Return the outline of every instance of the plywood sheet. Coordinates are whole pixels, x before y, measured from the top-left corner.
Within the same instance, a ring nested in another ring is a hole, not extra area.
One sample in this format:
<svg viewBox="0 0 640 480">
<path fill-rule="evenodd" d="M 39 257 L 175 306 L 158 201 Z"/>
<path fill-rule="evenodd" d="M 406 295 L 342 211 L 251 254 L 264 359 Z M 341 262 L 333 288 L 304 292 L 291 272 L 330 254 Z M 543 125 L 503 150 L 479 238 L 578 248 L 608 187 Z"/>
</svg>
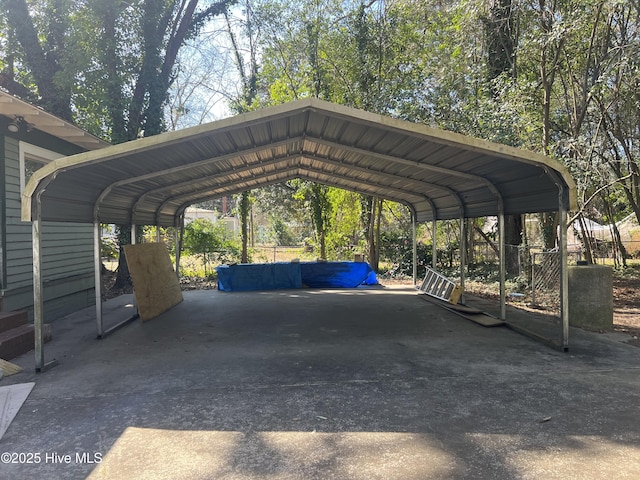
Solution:
<svg viewBox="0 0 640 480">
<path fill-rule="evenodd" d="M 128 245 L 124 247 L 127 262 L 133 283 L 135 296 L 141 321 L 146 321 L 156 317 L 181 302 L 183 298 L 178 280 L 173 268 L 168 251 L 163 243 L 145 243 L 134 245 Z"/>
<path fill-rule="evenodd" d="M 16 374 L 22 372 L 22 367 L 7 361 L 3 359 L 0 359 L 0 370 L 2 371 L 3 375 L 4 376 L 8 377 L 8 376 Z"/>
</svg>

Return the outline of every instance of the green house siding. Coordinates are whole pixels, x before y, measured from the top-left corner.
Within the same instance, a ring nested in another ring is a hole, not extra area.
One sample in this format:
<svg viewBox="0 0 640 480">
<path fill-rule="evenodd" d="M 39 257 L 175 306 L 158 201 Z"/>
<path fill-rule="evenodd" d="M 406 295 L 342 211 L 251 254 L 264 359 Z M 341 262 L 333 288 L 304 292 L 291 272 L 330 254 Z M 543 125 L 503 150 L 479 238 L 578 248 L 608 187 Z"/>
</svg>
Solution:
<svg viewBox="0 0 640 480">
<path fill-rule="evenodd" d="M 95 300 L 93 292 L 94 283 L 93 260 L 93 226 L 88 224 L 42 222 L 42 260 L 45 320 L 48 321 L 93 304 Z M 1 228 L 2 238 L 2 291 L 3 295 L 2 310 L 33 309 L 33 276 L 31 223 L 21 221 L 20 146 L 18 139 L 6 136 L 3 141 L 3 162 L 2 175 L 4 176 L 2 200 L 4 208 Z M 47 142 L 33 145 L 67 154 L 76 153 L 66 148 L 61 148 L 60 141 Z"/>
</svg>

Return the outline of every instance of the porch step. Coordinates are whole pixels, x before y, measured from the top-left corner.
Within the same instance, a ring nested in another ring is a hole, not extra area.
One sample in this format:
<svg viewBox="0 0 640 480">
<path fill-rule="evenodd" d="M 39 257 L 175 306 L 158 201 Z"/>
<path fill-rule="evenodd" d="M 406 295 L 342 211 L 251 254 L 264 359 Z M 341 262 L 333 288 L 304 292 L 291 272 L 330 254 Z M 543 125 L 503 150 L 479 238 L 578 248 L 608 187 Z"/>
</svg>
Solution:
<svg viewBox="0 0 640 480">
<path fill-rule="evenodd" d="M 27 311 L 12 311 L 8 312 L 0 312 L 0 333 L 19 327 L 19 326 L 27 324 L 29 320 Z"/>
<path fill-rule="evenodd" d="M 35 345 L 34 324 L 24 324 L 14 328 L 0 333 L 0 359 L 10 360 L 34 349 Z M 44 342 L 50 341 L 52 337 L 50 324 L 44 324 L 43 328 L 44 338 Z"/>
</svg>

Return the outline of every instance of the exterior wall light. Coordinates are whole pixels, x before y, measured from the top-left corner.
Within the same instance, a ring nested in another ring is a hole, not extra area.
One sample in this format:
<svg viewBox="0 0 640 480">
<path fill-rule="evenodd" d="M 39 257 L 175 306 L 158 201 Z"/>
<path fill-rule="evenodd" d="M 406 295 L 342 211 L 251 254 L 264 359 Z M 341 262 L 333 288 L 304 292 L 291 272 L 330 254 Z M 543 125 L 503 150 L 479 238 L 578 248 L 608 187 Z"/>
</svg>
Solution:
<svg viewBox="0 0 640 480">
<path fill-rule="evenodd" d="M 13 121 L 7 125 L 7 130 L 12 133 L 17 133 L 21 131 L 19 130 L 23 130 L 28 133 L 32 131 L 34 125 L 28 122 L 21 116 L 16 115 Z"/>
</svg>

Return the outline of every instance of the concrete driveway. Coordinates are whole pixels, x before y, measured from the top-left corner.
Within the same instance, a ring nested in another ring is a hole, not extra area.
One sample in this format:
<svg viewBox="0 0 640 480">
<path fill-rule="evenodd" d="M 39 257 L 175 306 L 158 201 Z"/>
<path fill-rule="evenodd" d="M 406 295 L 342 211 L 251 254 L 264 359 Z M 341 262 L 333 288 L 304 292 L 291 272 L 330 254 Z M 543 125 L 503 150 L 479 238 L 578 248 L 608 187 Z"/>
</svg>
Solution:
<svg viewBox="0 0 640 480">
<path fill-rule="evenodd" d="M 55 357 L 61 364 L 44 374 L 33 374 L 33 353 L 14 360 L 26 371 L 2 380 L 0 386 L 33 381 L 37 384 L 0 443 L 0 453 L 29 454 L 33 463 L 0 463 L 1 479 L 275 479 L 640 479 L 640 350 L 610 336 L 571 330 L 571 350 L 565 354 L 503 327 L 487 329 L 422 300 L 412 288 L 221 293 L 217 291 L 185 291 L 185 301 L 162 316 L 145 323 L 134 322 L 103 340 L 96 340 L 92 308 L 54 322 L 52 342 L 46 345 L 47 361 Z M 110 322 L 131 311 L 129 296 L 111 300 L 105 311 Z"/>
</svg>

